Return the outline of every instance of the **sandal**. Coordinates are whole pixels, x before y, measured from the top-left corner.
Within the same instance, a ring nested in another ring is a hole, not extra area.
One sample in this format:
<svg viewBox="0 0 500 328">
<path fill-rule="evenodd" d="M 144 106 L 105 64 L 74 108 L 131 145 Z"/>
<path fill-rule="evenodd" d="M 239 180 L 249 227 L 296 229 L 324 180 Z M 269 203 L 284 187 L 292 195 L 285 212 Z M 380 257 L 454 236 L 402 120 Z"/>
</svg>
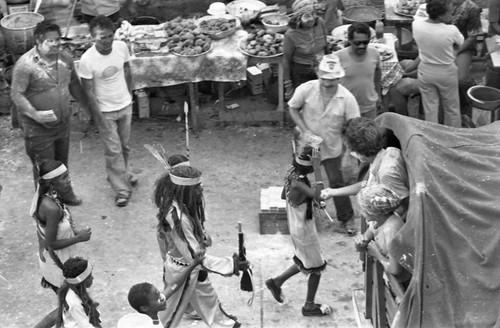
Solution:
<svg viewBox="0 0 500 328">
<path fill-rule="evenodd" d="M 351 218 L 351 219 L 342 222 L 342 224 L 345 229 L 345 231 L 348 236 L 352 236 L 356 235 L 357 231 L 354 219 Z"/>
<path fill-rule="evenodd" d="M 124 196 L 117 196 L 115 200 L 115 205 L 118 207 L 124 207 L 128 205 L 129 199 L 128 197 Z"/>
<path fill-rule="evenodd" d="M 282 303 L 284 302 L 281 288 L 276 285 L 274 280 L 271 278 L 267 280 L 266 279 L 265 283 L 267 287 L 270 291 L 277 302 Z"/>
<path fill-rule="evenodd" d="M 332 308 L 329 306 L 325 304 L 314 304 L 314 307 L 311 309 L 307 309 L 304 307 L 302 307 L 302 315 L 305 316 L 323 316 L 328 315 L 332 313 Z"/>
</svg>

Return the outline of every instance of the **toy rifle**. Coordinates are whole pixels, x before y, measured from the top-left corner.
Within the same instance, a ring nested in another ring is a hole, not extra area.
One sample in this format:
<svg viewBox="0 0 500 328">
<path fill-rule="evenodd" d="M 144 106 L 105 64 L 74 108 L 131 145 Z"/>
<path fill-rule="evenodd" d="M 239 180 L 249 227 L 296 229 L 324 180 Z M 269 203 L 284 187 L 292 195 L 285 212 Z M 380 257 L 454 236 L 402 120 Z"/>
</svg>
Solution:
<svg viewBox="0 0 500 328">
<path fill-rule="evenodd" d="M 252 276 L 252 271 L 250 267 L 248 267 L 243 271 L 240 283 L 240 290 L 246 291 L 254 293 L 253 283 Z M 246 256 L 246 249 L 244 243 L 244 234 L 242 231 L 242 226 L 241 222 L 238 222 L 238 241 L 239 249 L 238 260 L 241 262 L 247 261 Z M 253 301 L 254 295 L 252 295 L 252 298 L 248 300 L 248 305 L 251 306 Z"/>
</svg>

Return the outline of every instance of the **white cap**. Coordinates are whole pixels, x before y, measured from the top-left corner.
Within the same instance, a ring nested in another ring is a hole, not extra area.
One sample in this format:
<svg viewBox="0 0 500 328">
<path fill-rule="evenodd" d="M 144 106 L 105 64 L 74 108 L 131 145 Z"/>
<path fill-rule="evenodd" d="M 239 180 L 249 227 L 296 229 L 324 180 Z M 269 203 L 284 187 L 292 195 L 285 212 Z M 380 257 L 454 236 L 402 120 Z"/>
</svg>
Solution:
<svg viewBox="0 0 500 328">
<path fill-rule="evenodd" d="M 131 313 L 125 315 L 120 318 L 117 324 L 117 328 L 153 328 L 155 327 L 152 320 L 148 315 L 140 313 Z"/>
<path fill-rule="evenodd" d="M 211 3 L 208 10 L 207 11 L 210 15 L 221 16 L 219 15 L 224 15 L 226 12 L 226 6 L 224 3 L 220 2 L 213 2 L 215 3 Z"/>
<path fill-rule="evenodd" d="M 320 63 L 319 62 L 318 70 L 317 74 L 319 78 L 328 79 L 336 79 L 344 77 L 345 72 L 340 64 L 340 60 L 337 54 L 329 54 L 323 56 Z"/>
</svg>

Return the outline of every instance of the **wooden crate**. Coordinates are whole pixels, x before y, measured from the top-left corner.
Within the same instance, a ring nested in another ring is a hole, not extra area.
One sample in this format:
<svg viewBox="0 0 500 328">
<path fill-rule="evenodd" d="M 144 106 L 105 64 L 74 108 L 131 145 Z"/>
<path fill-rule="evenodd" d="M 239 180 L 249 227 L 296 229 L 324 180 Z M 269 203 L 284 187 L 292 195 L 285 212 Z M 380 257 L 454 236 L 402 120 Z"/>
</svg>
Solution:
<svg viewBox="0 0 500 328">
<path fill-rule="evenodd" d="M 275 234 L 279 233 L 284 234 L 289 234 L 289 230 L 287 221 L 286 206 L 285 200 L 281 199 L 281 193 L 284 187 L 270 187 L 261 189 L 260 202 L 260 210 L 259 216 L 260 234 Z"/>
</svg>

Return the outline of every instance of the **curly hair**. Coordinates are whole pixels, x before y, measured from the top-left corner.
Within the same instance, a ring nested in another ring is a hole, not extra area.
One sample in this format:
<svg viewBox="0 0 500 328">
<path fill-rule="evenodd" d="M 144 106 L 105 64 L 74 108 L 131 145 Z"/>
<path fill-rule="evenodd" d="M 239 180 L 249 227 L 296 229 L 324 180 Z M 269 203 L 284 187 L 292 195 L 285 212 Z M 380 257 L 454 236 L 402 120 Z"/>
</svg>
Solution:
<svg viewBox="0 0 500 328">
<path fill-rule="evenodd" d="M 149 300 L 149 296 L 155 287 L 151 283 L 143 282 L 145 283 L 134 284 L 130 289 L 128 295 L 128 299 L 129 303 L 136 311 L 140 313 L 145 313 L 141 310 L 141 306 L 148 305 Z"/>
<path fill-rule="evenodd" d="M 349 26 L 348 29 L 348 40 L 351 41 L 354 39 L 354 33 L 363 34 L 367 35 L 369 38 L 371 35 L 371 33 L 369 25 L 365 23 L 361 22 L 355 22 Z"/>
<path fill-rule="evenodd" d="M 449 8 L 447 0 L 428 0 L 427 3 L 426 7 L 426 11 L 429 16 L 430 19 L 435 20 L 439 18 L 439 16 L 446 14 L 449 10 Z"/>
<path fill-rule="evenodd" d="M 101 327 L 99 313 L 97 310 L 98 303 L 93 301 L 87 291 L 85 283 L 88 278 L 81 283 L 75 285 L 67 283 L 65 280 L 58 291 L 58 297 L 59 303 L 58 312 L 56 320 L 56 327 L 60 328 L 64 327 L 63 316 L 63 312 L 69 309 L 66 299 L 67 294 L 70 288 L 80 299 L 85 312 L 89 319 L 89 322 L 95 327 Z M 80 257 L 71 257 L 64 264 L 62 269 L 64 278 L 74 278 L 76 277 L 85 271 L 88 265 L 88 261 Z"/>
<path fill-rule="evenodd" d="M 113 31 L 115 30 L 115 26 L 112 20 L 108 17 L 101 15 L 99 15 L 95 17 L 89 22 L 89 29 L 92 35 L 93 35 L 95 27 L 96 28 Z"/>
<path fill-rule="evenodd" d="M 174 230 L 181 238 L 185 238 L 180 221 L 180 217 L 181 213 L 177 213 L 178 217 L 174 221 L 174 228 L 167 223 L 166 217 L 172 209 L 174 200 L 179 206 L 181 211 L 185 213 L 193 226 L 194 234 L 198 241 L 202 243 L 204 236 L 204 224 L 205 220 L 204 205 L 204 200 L 200 184 L 193 186 L 182 186 L 174 184 L 171 180 L 170 173 L 179 177 L 190 178 L 196 178 L 201 177 L 201 171 L 191 166 L 178 166 L 163 175 L 156 181 L 154 195 L 154 204 L 158 207 L 159 211 L 157 215 L 159 231 L 169 231 Z"/>
<path fill-rule="evenodd" d="M 383 135 L 380 129 L 372 119 L 361 117 L 350 119 L 343 125 L 341 134 L 345 145 L 353 151 L 368 157 L 375 156 L 383 147 Z"/>
</svg>

